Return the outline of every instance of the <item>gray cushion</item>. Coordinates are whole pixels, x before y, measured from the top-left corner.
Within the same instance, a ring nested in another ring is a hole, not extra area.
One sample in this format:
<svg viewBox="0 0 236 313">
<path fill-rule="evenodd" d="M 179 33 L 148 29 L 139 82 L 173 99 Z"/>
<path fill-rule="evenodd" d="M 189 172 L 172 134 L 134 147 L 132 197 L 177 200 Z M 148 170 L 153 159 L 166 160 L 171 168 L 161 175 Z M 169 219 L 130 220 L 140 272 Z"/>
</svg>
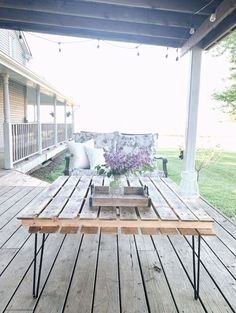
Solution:
<svg viewBox="0 0 236 313">
<path fill-rule="evenodd" d="M 79 132 L 81 133 L 75 133 L 74 138 L 76 142 L 83 142 L 87 141 L 92 138 L 94 139 L 96 148 L 102 148 L 106 151 L 113 151 L 117 149 L 123 149 L 127 153 L 131 153 L 139 151 L 141 149 L 146 151 L 150 153 L 151 157 L 154 157 L 156 152 L 158 135 L 157 133 L 151 134 L 153 133 L 143 134 L 128 134 L 116 132 L 110 133 L 100 133 L 84 131 Z M 96 170 L 84 169 L 72 169 L 71 175 L 90 175 L 92 176 L 97 174 Z M 142 176 L 163 176 L 163 172 L 157 169 L 153 172 L 147 172 Z"/>
<path fill-rule="evenodd" d="M 95 148 L 102 148 L 106 151 L 114 151 L 112 150 L 116 149 L 116 145 L 119 137 L 119 132 L 105 133 L 100 133 L 85 131 L 81 131 L 80 133 L 76 133 L 74 134 L 74 138 L 75 142 L 81 142 L 81 143 L 89 140 L 93 138 L 95 142 Z"/>
<path fill-rule="evenodd" d="M 119 149 L 123 149 L 126 153 L 131 153 L 136 152 L 140 150 L 144 150 L 148 152 L 151 156 L 152 157 L 154 157 L 157 147 L 157 142 L 158 134 L 153 134 L 149 133 L 151 134 L 120 134 L 117 144 L 117 148 Z"/>
</svg>

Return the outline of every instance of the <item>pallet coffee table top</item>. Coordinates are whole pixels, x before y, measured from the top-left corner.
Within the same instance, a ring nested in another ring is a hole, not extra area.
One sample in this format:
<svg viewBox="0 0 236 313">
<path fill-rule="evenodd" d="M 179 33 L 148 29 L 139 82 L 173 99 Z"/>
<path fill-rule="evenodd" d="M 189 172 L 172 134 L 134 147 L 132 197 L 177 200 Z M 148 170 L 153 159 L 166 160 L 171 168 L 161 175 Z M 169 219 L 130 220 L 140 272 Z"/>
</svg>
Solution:
<svg viewBox="0 0 236 313">
<path fill-rule="evenodd" d="M 85 233 L 95 233 L 99 230 L 105 233 L 116 233 L 120 231 L 127 234 L 158 234 L 156 233 L 167 234 L 198 235 L 213 235 L 213 220 L 204 210 L 200 200 L 184 200 L 168 180 L 160 178 L 146 177 L 131 178 L 127 180 L 127 186 L 138 186 L 147 185 L 151 199 L 151 207 L 90 207 L 89 203 L 91 183 L 97 186 L 108 185 L 108 181 L 100 176 L 93 177 L 85 176 L 80 177 L 74 176 L 61 176 L 28 205 L 18 216 L 24 225 L 28 226 L 30 232 L 42 232 L 49 233 L 54 232 L 71 233 L 75 233 L 79 230 Z"/>
</svg>

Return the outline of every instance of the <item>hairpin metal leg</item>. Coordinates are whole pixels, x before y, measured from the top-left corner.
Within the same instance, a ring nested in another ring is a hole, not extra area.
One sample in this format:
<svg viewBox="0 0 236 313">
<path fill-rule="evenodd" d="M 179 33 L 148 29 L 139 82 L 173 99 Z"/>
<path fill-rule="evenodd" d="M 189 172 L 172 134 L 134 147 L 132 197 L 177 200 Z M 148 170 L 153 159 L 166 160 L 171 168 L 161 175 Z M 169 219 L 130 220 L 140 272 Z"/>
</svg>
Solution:
<svg viewBox="0 0 236 313">
<path fill-rule="evenodd" d="M 40 261 L 38 271 L 38 276 L 37 273 L 37 247 L 38 235 L 39 234 L 35 233 L 35 237 L 34 252 L 33 277 L 33 298 L 37 299 L 36 298 L 38 297 L 40 282 L 42 266 L 44 249 L 45 235 L 44 233 L 42 236 L 42 242 L 40 254 Z"/>
<path fill-rule="evenodd" d="M 193 262 L 193 280 L 194 296 L 195 300 L 198 300 L 199 298 L 199 293 L 200 275 L 200 261 L 201 243 L 201 237 L 199 234 L 198 239 L 198 248 L 197 261 L 197 265 L 196 267 L 195 249 L 195 238 L 196 237 L 192 236 L 192 244 Z"/>
</svg>

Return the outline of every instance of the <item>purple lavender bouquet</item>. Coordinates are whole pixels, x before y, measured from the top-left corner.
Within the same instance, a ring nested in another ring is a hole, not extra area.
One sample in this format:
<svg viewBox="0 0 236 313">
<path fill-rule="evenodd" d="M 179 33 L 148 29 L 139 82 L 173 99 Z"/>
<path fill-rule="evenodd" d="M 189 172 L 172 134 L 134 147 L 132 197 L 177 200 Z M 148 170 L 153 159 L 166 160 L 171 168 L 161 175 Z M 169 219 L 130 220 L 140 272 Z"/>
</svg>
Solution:
<svg viewBox="0 0 236 313">
<path fill-rule="evenodd" d="M 138 152 L 129 153 L 129 154 L 125 153 L 121 148 L 120 150 L 113 152 L 107 152 L 104 154 L 105 162 L 107 162 L 103 165 L 98 165 L 96 168 L 99 175 L 106 175 L 107 177 L 124 175 L 135 174 L 140 174 L 146 171 L 153 171 L 154 167 L 152 159 L 147 151 L 143 150 L 139 150 Z"/>
</svg>

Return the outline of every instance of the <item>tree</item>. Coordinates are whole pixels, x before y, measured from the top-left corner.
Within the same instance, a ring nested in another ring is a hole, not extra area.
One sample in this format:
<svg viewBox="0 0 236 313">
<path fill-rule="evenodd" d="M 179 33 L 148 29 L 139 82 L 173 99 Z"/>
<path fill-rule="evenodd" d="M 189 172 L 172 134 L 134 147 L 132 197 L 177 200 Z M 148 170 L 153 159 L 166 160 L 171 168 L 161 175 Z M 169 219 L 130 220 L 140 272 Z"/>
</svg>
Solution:
<svg viewBox="0 0 236 313">
<path fill-rule="evenodd" d="M 226 51 L 229 53 L 231 66 L 230 70 L 231 72 L 229 79 L 231 83 L 229 87 L 222 91 L 217 92 L 213 94 L 213 97 L 217 100 L 223 102 L 222 106 L 221 104 L 221 109 L 229 114 L 231 119 L 235 121 L 236 121 L 236 31 L 234 31 L 228 36 L 224 39 L 222 41 L 216 48 L 216 51 L 217 55 L 221 55 L 225 53 Z"/>
<path fill-rule="evenodd" d="M 221 156 L 222 150 L 220 145 L 210 146 L 212 145 L 206 145 L 209 147 L 201 147 L 196 150 L 195 170 L 197 174 L 197 181 L 199 181 L 200 173 L 201 172 L 203 168 L 207 168 L 210 164 L 213 164 L 217 162 Z M 184 158 L 184 151 L 182 147 L 179 147 L 180 155 L 179 153 L 179 157 L 182 161 Z"/>
<path fill-rule="evenodd" d="M 200 173 L 201 172 L 203 168 L 207 168 L 210 164 L 216 163 L 219 159 L 221 155 L 222 151 L 220 145 L 217 145 L 212 147 L 206 148 L 198 148 L 196 152 L 195 171 L 196 169 L 197 177 L 197 181 L 199 181 Z"/>
</svg>

